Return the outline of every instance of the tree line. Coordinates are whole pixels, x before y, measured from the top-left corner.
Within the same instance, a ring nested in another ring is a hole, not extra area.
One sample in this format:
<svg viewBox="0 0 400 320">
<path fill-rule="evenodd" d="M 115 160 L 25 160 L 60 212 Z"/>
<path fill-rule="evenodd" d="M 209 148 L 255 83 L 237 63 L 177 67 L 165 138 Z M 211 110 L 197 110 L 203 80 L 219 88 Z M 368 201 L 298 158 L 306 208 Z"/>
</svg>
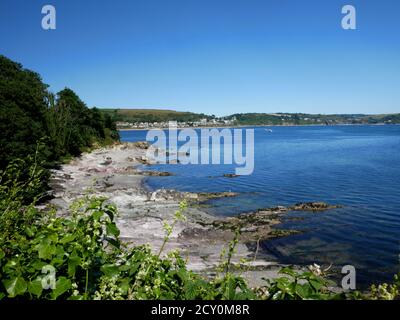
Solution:
<svg viewBox="0 0 400 320">
<path fill-rule="evenodd" d="M 98 108 L 89 108 L 72 89 L 66 88 L 55 94 L 49 91 L 49 86 L 43 82 L 40 75 L 33 71 L 26 69 L 19 63 L 13 61 L 4 56 L 0 55 L 0 170 L 4 171 L 9 164 L 18 159 L 26 159 L 34 153 L 44 165 L 44 169 L 48 169 L 55 166 L 66 158 L 78 155 L 95 144 L 101 145 L 111 143 L 119 138 L 115 123 L 109 114 L 102 113 Z M 43 178 L 43 186 L 47 179 Z"/>
</svg>

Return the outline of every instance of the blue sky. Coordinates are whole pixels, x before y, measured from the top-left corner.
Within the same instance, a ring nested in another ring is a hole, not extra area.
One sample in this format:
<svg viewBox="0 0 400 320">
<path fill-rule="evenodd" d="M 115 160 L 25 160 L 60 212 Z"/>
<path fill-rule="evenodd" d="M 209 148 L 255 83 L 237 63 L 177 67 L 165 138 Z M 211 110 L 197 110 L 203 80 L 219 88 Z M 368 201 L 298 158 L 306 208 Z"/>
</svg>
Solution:
<svg viewBox="0 0 400 320">
<path fill-rule="evenodd" d="M 44 1 L 0 0 L 0 53 L 40 73 L 54 93 L 66 86 L 72 88 L 89 106 L 131 108 L 164 108 L 223 115 L 239 112 L 371 113 L 391 113 L 400 111 L 400 0 L 321 0 L 317 1 L 281 0 L 140 0 L 86 1 L 74 0 L 48 0 Z M 46 4 L 55 5 L 57 12 L 57 30 L 45 31 L 41 28 L 41 7 Z M 354 5 L 357 11 L 357 30 L 342 30 L 341 25 L 341 7 L 347 4 Z"/>
</svg>

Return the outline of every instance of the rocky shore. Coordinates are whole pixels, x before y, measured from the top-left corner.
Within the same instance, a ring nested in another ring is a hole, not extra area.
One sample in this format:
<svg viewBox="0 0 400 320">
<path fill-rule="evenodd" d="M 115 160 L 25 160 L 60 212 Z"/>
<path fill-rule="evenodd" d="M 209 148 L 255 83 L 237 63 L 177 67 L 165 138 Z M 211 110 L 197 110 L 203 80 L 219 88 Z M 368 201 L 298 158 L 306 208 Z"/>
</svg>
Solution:
<svg viewBox="0 0 400 320">
<path fill-rule="evenodd" d="M 218 218 L 207 213 L 201 209 L 201 204 L 211 199 L 237 196 L 233 192 L 210 193 L 193 193 L 162 189 L 151 192 L 143 186 L 144 176 L 167 176 L 171 173 L 139 169 L 140 165 L 151 164 L 151 159 L 147 159 L 146 152 L 149 147 L 146 142 L 124 143 L 86 153 L 64 165 L 58 170 L 54 170 L 51 182 L 53 200 L 49 202 L 58 208 L 60 214 L 67 214 L 68 207 L 74 200 L 87 194 L 105 197 L 117 206 L 119 213 L 117 224 L 121 231 L 121 238 L 133 245 L 150 244 L 155 253 L 161 247 L 164 238 L 163 221 L 171 223 L 181 201 L 186 200 L 190 206 L 185 213 L 187 220 L 176 224 L 165 251 L 180 249 L 182 256 L 187 258 L 189 269 L 206 274 L 215 273 L 215 268 L 220 262 L 220 252 L 234 238 L 236 230 L 240 230 L 236 254 L 231 262 L 236 265 L 246 264 L 243 276 L 254 286 L 260 283 L 262 277 L 267 278 L 276 277 L 277 271 L 281 266 L 258 250 L 257 244 L 262 240 L 298 233 L 294 230 L 281 230 L 273 228 L 280 223 L 282 216 L 289 211 L 298 210 L 317 212 L 337 207 L 322 203 L 301 203 L 288 207 L 280 207 L 261 209 L 256 212 L 247 213 L 234 217 Z"/>
</svg>

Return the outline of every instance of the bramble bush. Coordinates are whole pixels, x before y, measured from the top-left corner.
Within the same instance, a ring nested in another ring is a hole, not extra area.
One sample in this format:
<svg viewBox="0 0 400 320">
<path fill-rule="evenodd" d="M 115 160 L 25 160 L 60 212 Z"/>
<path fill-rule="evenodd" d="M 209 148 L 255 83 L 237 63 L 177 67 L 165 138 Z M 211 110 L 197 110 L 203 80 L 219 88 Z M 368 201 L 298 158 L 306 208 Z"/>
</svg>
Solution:
<svg viewBox="0 0 400 320">
<path fill-rule="evenodd" d="M 86 196 L 74 202 L 67 217 L 58 215 L 55 209 L 38 210 L 35 206 L 35 201 L 29 204 L 24 204 L 24 193 L 39 183 L 41 172 L 34 170 L 37 166 L 34 159 L 27 171 L 31 172 L 30 179 L 25 183 L 19 180 L 19 170 L 26 169 L 27 161 L 16 161 L 1 173 L 0 198 L 0 299 L 169 299 L 266 299 L 271 300 L 294 299 L 395 299 L 399 297 L 399 278 L 391 285 L 384 284 L 372 287 L 371 292 L 365 295 L 358 293 L 334 293 L 329 290 L 330 282 L 321 274 L 312 270 L 300 272 L 287 267 L 281 270 L 282 277 L 272 280 L 266 280 L 265 285 L 258 288 L 250 288 L 240 274 L 230 272 L 231 260 L 237 241 L 237 237 L 229 244 L 216 276 L 210 279 L 188 270 L 185 262 L 177 250 L 165 254 L 163 251 L 176 222 L 183 219 L 186 204 L 182 203 L 171 225 L 165 224 L 164 228 L 166 232 L 164 242 L 158 254 L 154 254 L 149 246 L 130 246 L 119 238 L 120 232 L 115 222 L 118 210 L 104 198 Z M 48 273 L 54 271 L 54 282 L 52 286 Z"/>
</svg>

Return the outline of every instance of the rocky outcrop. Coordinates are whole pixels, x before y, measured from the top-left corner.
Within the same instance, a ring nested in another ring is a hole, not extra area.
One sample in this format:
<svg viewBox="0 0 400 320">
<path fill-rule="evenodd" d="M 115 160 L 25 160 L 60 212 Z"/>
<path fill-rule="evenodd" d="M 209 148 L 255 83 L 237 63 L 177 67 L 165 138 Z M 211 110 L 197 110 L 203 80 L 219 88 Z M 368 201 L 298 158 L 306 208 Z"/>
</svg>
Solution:
<svg viewBox="0 0 400 320">
<path fill-rule="evenodd" d="M 150 146 L 150 144 L 148 142 L 144 141 L 137 141 L 139 142 L 135 142 L 134 141 L 133 146 L 139 149 L 142 149 L 147 150 Z"/>
<path fill-rule="evenodd" d="M 287 209 L 294 211 L 323 211 L 331 209 L 339 208 L 342 206 L 336 205 L 330 205 L 326 203 L 322 202 L 308 202 L 304 203 L 298 203 L 293 206 L 292 206 Z"/>
<path fill-rule="evenodd" d="M 232 178 L 238 177 L 240 175 L 234 174 L 223 174 L 223 177 Z"/>
<path fill-rule="evenodd" d="M 273 228 L 275 226 L 281 223 L 282 216 L 289 211 L 322 211 L 341 207 L 336 205 L 332 205 L 322 202 L 310 202 L 306 203 L 298 203 L 289 207 L 280 206 L 269 208 L 260 209 L 254 212 L 246 213 L 241 214 L 235 217 L 230 217 L 223 219 L 213 221 L 212 225 L 217 229 L 228 230 L 239 230 L 241 234 L 241 240 L 245 242 L 249 242 L 261 240 L 265 240 L 278 237 L 286 236 L 300 233 L 296 230 L 285 230 Z"/>
<path fill-rule="evenodd" d="M 151 193 L 150 200 L 154 201 L 159 200 L 168 200 L 181 201 L 185 200 L 190 203 L 198 203 L 205 202 L 212 199 L 231 197 L 237 196 L 237 193 L 231 192 L 212 192 L 208 193 L 202 192 L 203 193 L 186 192 L 182 192 L 174 190 L 166 189 L 160 189 Z"/>
</svg>

